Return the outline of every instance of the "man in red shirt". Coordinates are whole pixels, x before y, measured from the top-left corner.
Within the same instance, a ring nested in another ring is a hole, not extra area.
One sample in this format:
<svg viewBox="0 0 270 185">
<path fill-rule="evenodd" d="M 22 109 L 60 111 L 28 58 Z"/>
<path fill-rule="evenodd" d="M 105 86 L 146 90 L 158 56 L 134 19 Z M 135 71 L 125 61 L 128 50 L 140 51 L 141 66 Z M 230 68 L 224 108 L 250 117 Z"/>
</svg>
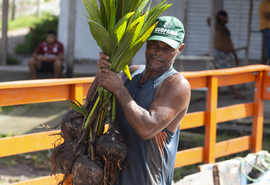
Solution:
<svg viewBox="0 0 270 185">
<path fill-rule="evenodd" d="M 33 55 L 29 60 L 28 62 L 31 74 L 33 79 L 37 79 L 37 72 L 53 72 L 55 78 L 59 78 L 61 74 L 61 72 L 63 68 L 62 64 L 63 60 L 63 45 L 59 42 L 57 41 L 56 32 L 53 30 L 47 31 L 47 35 L 46 40 L 40 43 L 33 54 Z"/>
</svg>

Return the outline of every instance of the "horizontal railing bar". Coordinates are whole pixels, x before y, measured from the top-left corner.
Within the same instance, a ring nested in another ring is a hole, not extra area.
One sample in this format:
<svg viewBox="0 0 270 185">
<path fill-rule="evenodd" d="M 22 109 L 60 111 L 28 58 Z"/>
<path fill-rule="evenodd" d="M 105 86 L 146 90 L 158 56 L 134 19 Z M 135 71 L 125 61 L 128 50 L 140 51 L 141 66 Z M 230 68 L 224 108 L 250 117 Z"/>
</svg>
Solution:
<svg viewBox="0 0 270 185">
<path fill-rule="evenodd" d="M 203 88 L 207 87 L 207 77 L 196 77 L 192 78 L 187 78 L 187 79 L 190 84 L 191 89 Z"/>
<path fill-rule="evenodd" d="M 240 104 L 218 108 L 216 111 L 216 119 L 217 123 L 224 122 L 237 119 L 248 117 L 253 115 L 253 109 L 254 103 L 242 103 L 244 104 Z"/>
<path fill-rule="evenodd" d="M 37 103 L 50 102 L 62 101 L 69 100 L 71 96 L 70 87 L 70 85 L 61 85 L 57 86 L 37 87 L 27 88 L 23 88 L 1 89 L 0 92 L 1 101 L 0 102 L 0 106 L 18 105 L 23 104 Z"/>
<path fill-rule="evenodd" d="M 83 78 L 72 78 L 54 79 L 50 79 L 32 80 L 12 81 L 8 82 L 1 82 L 0 85 L 0 89 L 4 89 L 21 88 L 35 87 L 54 86 L 65 85 L 78 84 L 91 83 L 93 82 L 95 77 L 85 77 Z"/>
<path fill-rule="evenodd" d="M 180 151 L 177 152 L 175 164 L 174 168 L 184 167 L 182 166 L 184 166 L 198 163 L 203 162 L 204 158 L 204 147 L 198 147 L 194 148 Z"/>
<path fill-rule="evenodd" d="M 218 84 L 219 88 L 221 86 L 229 86 L 238 84 L 242 84 L 251 82 L 255 81 L 255 76 L 254 72 L 247 72 L 249 73 L 238 74 L 226 75 L 222 76 L 218 76 Z"/>
<path fill-rule="evenodd" d="M 63 179 L 63 174 L 58 174 L 60 175 L 52 176 L 46 176 L 33 179 L 25 181 L 17 182 L 18 183 L 13 183 L 10 185 L 54 185 L 59 183 L 60 182 L 59 180 Z"/>
<path fill-rule="evenodd" d="M 192 128 L 203 126 L 205 125 L 205 115 L 206 113 L 202 111 L 201 112 L 197 112 L 191 113 L 186 114 L 186 115 L 181 122 L 180 126 L 180 130 L 182 130 Z"/>
<path fill-rule="evenodd" d="M 251 149 L 251 136 L 242 136 L 244 137 L 239 137 L 237 138 L 224 141 L 216 143 L 215 146 L 215 157 L 217 158 L 229 155 L 240 152 L 245 151 Z"/>
<path fill-rule="evenodd" d="M 36 133 L 19 136 L 15 136 L 11 137 L 3 138 L 0 139 L 0 157 L 2 157 L 20 154 L 44 150 L 54 148 L 54 142 L 61 137 L 58 135 L 53 135 L 55 134 L 59 134 L 60 132 L 58 129 L 57 131 L 53 131 Z"/>
<path fill-rule="evenodd" d="M 53 86 L 62 85 L 78 84 L 85 83 L 92 83 L 94 79 L 94 77 L 87 77 L 83 78 L 75 78 L 57 79 L 53 79 L 33 80 L 18 81 L 6 82 L 1 82 L 0 85 L 0 89 L 22 88 L 33 87 Z M 201 71 L 184 72 L 180 72 L 181 74 L 187 78 L 205 77 L 208 76 L 219 76 L 237 74 L 238 74 L 261 71 L 269 68 L 265 65 L 250 65 L 248 66 L 238 67 L 226 69 L 209 70 Z"/>
<path fill-rule="evenodd" d="M 247 73 L 252 72 L 256 72 L 266 70 L 269 68 L 267 65 L 247 65 L 249 66 L 237 67 L 224 69 L 206 70 L 202 71 L 182 72 L 179 73 L 181 74 L 186 78 L 204 77 L 207 76 L 218 76 L 229 75 Z"/>
</svg>

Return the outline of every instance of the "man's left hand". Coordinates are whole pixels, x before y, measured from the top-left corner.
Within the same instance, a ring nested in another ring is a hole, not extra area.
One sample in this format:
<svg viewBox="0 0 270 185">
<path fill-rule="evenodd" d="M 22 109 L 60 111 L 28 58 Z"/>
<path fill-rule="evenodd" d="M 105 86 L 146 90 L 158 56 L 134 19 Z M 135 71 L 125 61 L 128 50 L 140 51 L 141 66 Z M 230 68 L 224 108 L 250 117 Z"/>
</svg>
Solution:
<svg viewBox="0 0 270 185">
<path fill-rule="evenodd" d="M 106 68 L 102 68 L 101 70 L 100 68 L 99 85 L 100 85 L 107 89 L 109 91 L 114 94 L 116 94 L 117 90 L 119 90 L 123 87 L 123 83 L 121 78 L 116 73 L 111 70 Z"/>
</svg>

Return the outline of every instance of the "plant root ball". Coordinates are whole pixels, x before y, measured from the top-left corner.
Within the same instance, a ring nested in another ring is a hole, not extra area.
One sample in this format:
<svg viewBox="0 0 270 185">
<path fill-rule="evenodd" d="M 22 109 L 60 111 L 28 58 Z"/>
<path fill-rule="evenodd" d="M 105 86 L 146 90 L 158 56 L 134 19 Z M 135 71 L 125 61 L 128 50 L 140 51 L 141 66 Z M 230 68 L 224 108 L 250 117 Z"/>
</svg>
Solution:
<svg viewBox="0 0 270 185">
<path fill-rule="evenodd" d="M 89 159 L 85 154 L 77 159 L 73 167 L 72 172 L 73 181 L 73 185 L 90 185 L 88 184 L 95 185 L 100 185 L 103 179 L 103 169 L 101 163 L 97 162 L 96 160 L 94 161 L 89 160 Z"/>
<path fill-rule="evenodd" d="M 84 116 L 81 114 L 77 112 L 72 109 L 65 114 L 61 121 L 61 136 L 66 140 L 70 140 L 74 141 L 77 137 L 79 128 L 82 124 L 84 120 Z"/>
<path fill-rule="evenodd" d="M 121 135 L 119 131 L 118 126 L 114 125 L 115 124 L 110 124 L 110 127 L 107 132 L 102 135 L 97 142 L 96 149 L 97 155 L 100 159 L 104 160 L 104 156 L 108 162 L 117 163 L 125 158 L 127 151 L 127 147 L 122 136 Z"/>
</svg>

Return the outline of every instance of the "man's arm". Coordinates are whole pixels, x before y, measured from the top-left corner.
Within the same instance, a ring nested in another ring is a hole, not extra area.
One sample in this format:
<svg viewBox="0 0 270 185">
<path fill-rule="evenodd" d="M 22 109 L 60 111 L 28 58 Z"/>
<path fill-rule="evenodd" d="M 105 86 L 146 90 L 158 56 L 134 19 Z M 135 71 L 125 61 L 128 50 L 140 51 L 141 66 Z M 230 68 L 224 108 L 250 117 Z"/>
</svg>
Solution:
<svg viewBox="0 0 270 185">
<path fill-rule="evenodd" d="M 103 86 L 111 92 L 115 94 L 124 112 L 125 116 L 130 124 L 139 135 L 145 140 L 153 138 L 157 134 L 165 128 L 167 127 L 169 131 L 174 132 L 178 127 L 179 123 L 186 113 L 190 99 L 190 88 L 189 84 L 185 78 L 180 75 L 174 75 L 169 77 L 160 85 L 161 87 L 157 89 L 156 96 L 149 109 L 147 110 L 141 107 L 134 101 L 125 87 L 122 83 L 120 79 L 116 76 L 114 72 L 108 69 L 101 69 L 99 80 L 99 84 Z"/>
</svg>

